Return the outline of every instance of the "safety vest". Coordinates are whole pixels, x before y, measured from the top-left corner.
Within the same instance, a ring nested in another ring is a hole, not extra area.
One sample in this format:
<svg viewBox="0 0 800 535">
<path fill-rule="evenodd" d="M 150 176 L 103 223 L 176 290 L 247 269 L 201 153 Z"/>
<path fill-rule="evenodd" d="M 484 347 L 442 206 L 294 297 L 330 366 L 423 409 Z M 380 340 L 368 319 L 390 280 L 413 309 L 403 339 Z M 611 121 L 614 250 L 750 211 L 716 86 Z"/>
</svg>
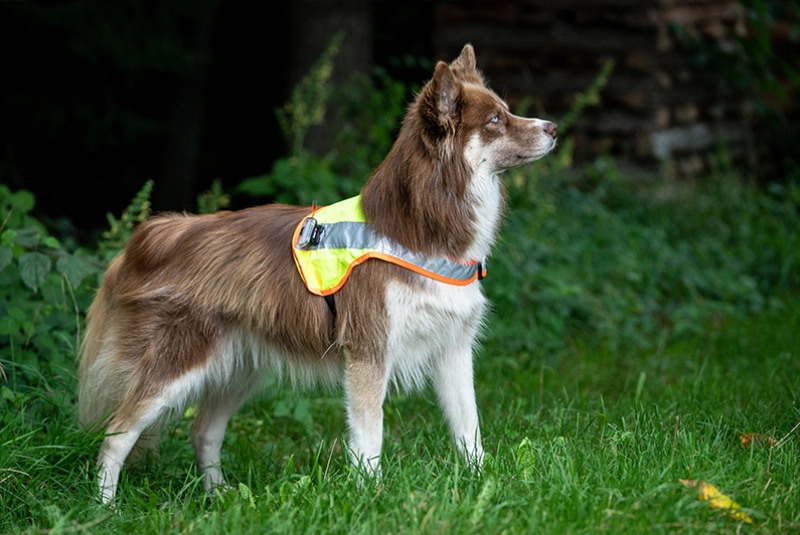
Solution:
<svg viewBox="0 0 800 535">
<path fill-rule="evenodd" d="M 331 296 L 343 286 L 354 267 L 371 258 L 379 259 L 398 265 L 435 280 L 449 284 L 465 286 L 486 275 L 486 260 L 458 261 L 443 257 L 432 257 L 408 250 L 396 242 L 378 234 L 363 215 L 360 195 L 328 206 L 315 209 L 298 224 L 293 236 L 293 255 L 301 277 L 309 291 L 320 296 Z"/>
</svg>

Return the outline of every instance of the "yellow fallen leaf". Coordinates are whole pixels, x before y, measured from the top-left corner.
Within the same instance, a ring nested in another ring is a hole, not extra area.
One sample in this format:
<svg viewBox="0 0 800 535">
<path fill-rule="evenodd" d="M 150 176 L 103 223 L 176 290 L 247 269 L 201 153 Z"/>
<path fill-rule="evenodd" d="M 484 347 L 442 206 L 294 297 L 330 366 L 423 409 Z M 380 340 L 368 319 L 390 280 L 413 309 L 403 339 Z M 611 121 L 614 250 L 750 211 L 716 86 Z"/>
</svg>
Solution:
<svg viewBox="0 0 800 535">
<path fill-rule="evenodd" d="M 713 508 L 721 509 L 732 518 L 749 524 L 753 524 L 753 520 L 746 514 L 740 510 L 740 505 L 727 496 L 721 493 L 717 487 L 712 484 L 702 481 L 679 479 L 681 483 L 687 486 L 696 488 L 698 491 L 697 499 L 708 501 L 709 505 Z"/>
</svg>

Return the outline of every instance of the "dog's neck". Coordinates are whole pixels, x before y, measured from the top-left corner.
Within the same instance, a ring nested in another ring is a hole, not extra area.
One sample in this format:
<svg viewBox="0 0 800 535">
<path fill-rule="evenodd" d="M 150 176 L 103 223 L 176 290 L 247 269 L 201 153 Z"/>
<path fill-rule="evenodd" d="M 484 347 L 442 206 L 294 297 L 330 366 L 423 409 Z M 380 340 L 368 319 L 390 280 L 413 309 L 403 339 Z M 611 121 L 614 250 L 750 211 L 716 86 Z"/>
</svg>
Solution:
<svg viewBox="0 0 800 535">
<path fill-rule="evenodd" d="M 472 222 L 473 228 L 473 240 L 465 254 L 467 259 L 478 259 L 488 256 L 493 246 L 501 223 L 505 198 L 505 192 L 501 176 L 494 172 L 478 171 L 472 175 L 468 189 L 467 196 L 473 206 L 475 217 Z"/>
<path fill-rule="evenodd" d="M 441 148 L 437 154 L 426 153 L 427 148 L 410 134 L 411 129 L 404 125 L 396 142 L 386 159 L 377 169 L 362 191 L 362 206 L 366 217 L 375 227 L 377 231 L 413 251 L 463 260 L 480 259 L 489 254 L 500 223 L 504 197 L 502 181 L 497 174 L 472 169 L 460 151 Z"/>
</svg>

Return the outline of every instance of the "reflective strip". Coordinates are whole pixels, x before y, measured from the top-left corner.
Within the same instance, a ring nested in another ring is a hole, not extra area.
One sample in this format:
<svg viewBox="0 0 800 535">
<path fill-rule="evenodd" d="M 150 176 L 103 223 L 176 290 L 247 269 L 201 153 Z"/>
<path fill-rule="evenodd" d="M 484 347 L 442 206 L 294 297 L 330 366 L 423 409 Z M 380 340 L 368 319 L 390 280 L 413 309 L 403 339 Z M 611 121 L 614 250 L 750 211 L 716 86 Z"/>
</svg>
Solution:
<svg viewBox="0 0 800 535">
<path fill-rule="evenodd" d="M 423 270 L 450 279 L 465 281 L 470 281 L 474 279 L 481 268 L 481 262 L 467 264 L 450 260 L 444 257 L 433 257 L 410 251 L 393 241 L 376 233 L 374 229 L 367 223 L 352 222 L 341 222 L 341 223 L 319 224 L 322 228 L 322 234 L 318 244 L 307 247 L 306 250 L 334 249 L 368 250 L 378 252 L 402 260 Z"/>
</svg>

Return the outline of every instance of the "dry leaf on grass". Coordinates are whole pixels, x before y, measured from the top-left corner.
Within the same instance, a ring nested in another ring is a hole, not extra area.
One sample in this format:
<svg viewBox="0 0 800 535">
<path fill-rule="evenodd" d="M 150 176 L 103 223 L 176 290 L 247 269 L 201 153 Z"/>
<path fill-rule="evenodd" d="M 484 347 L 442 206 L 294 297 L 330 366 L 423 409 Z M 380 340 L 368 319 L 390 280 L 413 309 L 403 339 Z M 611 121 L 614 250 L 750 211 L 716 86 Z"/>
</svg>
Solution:
<svg viewBox="0 0 800 535">
<path fill-rule="evenodd" d="M 745 433 L 739 435 L 741 446 L 744 449 L 752 445 L 758 444 L 765 447 L 773 447 L 776 443 L 776 439 L 771 436 L 754 433 Z"/>
</svg>

